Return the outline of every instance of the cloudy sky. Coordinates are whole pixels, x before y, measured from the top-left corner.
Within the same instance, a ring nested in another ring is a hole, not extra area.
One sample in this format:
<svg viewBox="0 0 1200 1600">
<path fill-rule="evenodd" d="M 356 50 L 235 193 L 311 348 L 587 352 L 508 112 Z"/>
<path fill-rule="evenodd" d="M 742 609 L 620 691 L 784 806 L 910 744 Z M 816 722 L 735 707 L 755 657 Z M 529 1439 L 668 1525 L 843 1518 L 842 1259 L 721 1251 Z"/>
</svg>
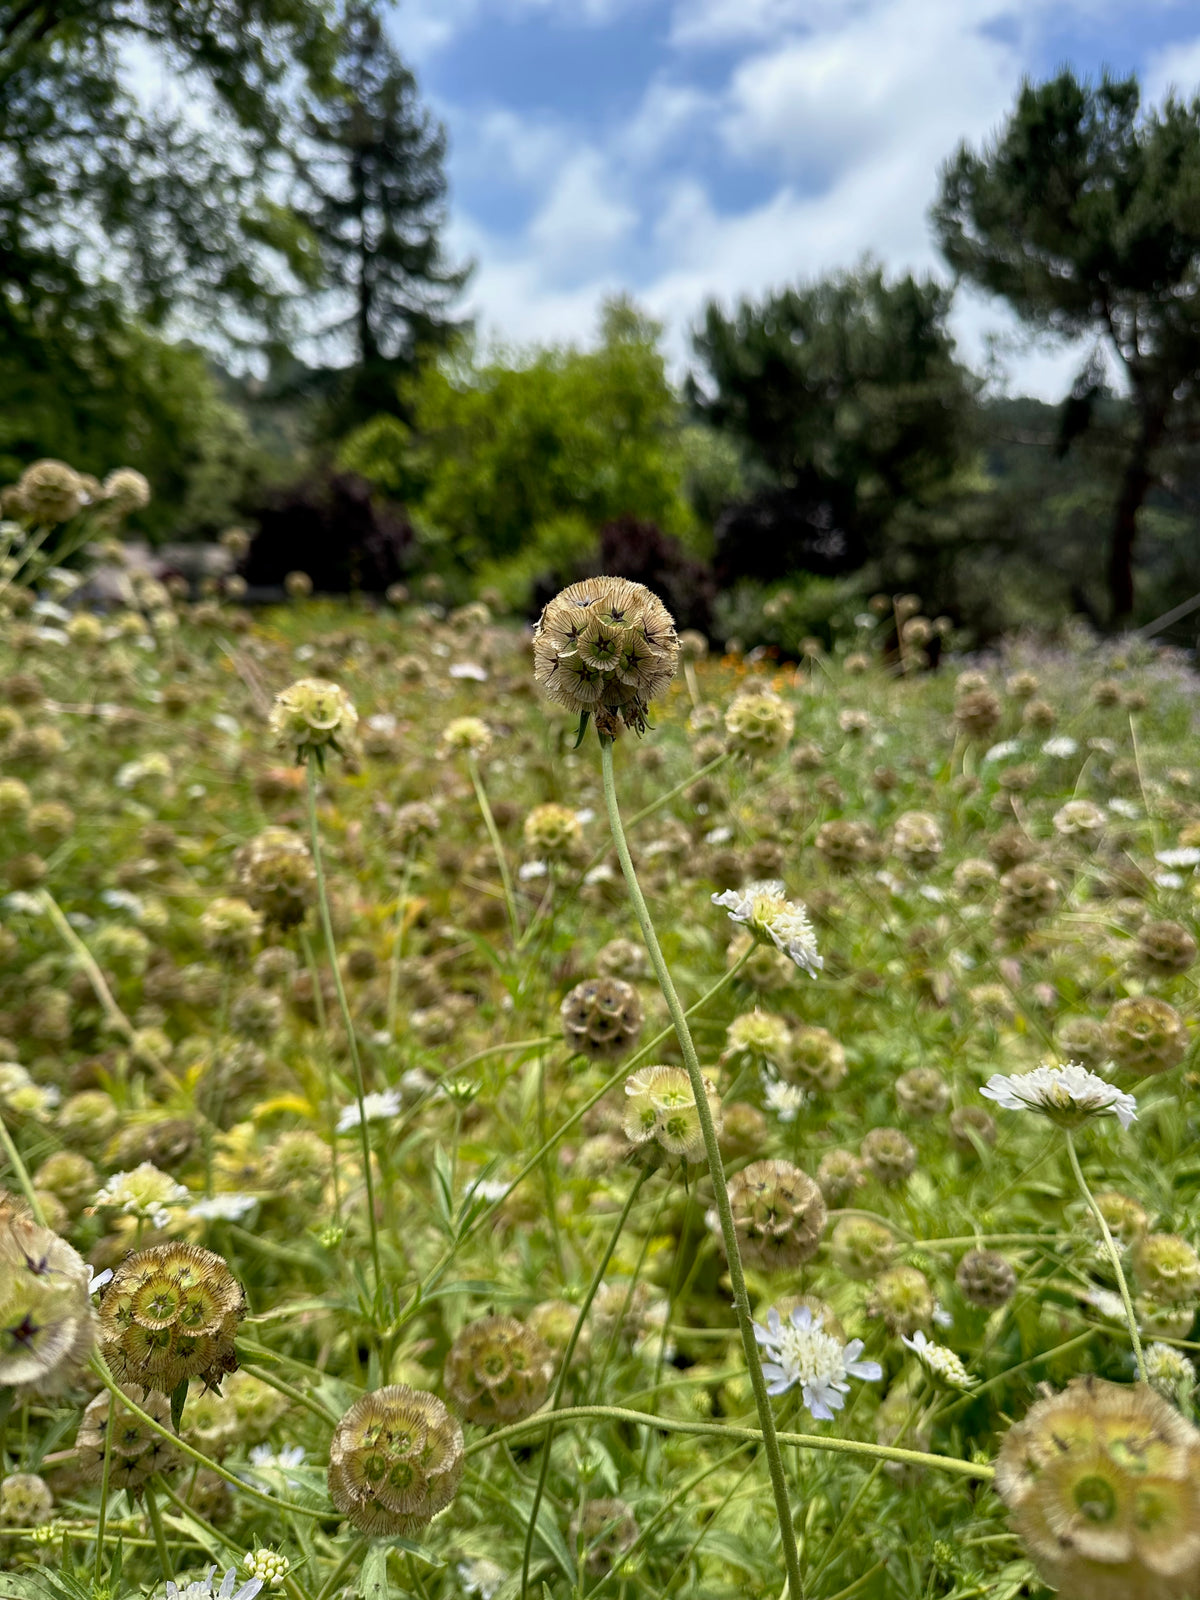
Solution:
<svg viewBox="0 0 1200 1600">
<path fill-rule="evenodd" d="M 591 338 L 603 294 L 625 288 L 665 323 L 676 367 L 686 358 L 688 330 L 710 296 L 726 302 L 854 263 L 868 252 L 890 269 L 940 270 L 926 220 L 939 166 L 961 140 L 979 141 L 995 130 L 1012 104 L 1023 74 L 1042 78 L 1068 62 L 1079 74 L 1137 71 L 1149 96 L 1200 89 L 1200 9 L 1193 0 L 399 0 L 392 33 L 450 134 L 451 249 L 478 262 L 470 299 L 484 333 L 509 341 Z M 953 319 L 961 355 L 982 371 L 992 349 L 999 381 L 1012 390 L 1060 398 L 1081 362 L 1080 352 L 1029 348 L 1001 307 L 960 292 Z"/>
</svg>

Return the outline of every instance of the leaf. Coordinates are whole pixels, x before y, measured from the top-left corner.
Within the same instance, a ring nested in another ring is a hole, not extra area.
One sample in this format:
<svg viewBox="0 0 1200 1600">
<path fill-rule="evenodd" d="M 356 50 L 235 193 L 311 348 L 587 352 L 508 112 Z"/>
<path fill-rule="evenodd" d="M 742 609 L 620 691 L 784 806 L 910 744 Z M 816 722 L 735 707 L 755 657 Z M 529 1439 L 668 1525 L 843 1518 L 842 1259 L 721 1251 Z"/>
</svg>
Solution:
<svg viewBox="0 0 1200 1600">
<path fill-rule="evenodd" d="M 585 736 L 589 721 L 590 715 L 589 711 L 585 710 L 581 714 L 575 743 L 572 749 L 579 750 Z"/>
<path fill-rule="evenodd" d="M 357 1594 L 364 1600 L 390 1600 L 391 1593 L 387 1570 L 389 1549 L 387 1545 L 374 1542 L 369 1545 L 361 1567 Z"/>
<path fill-rule="evenodd" d="M 189 1379 L 183 1377 L 172 1392 L 170 1399 L 170 1413 L 172 1426 L 175 1432 L 179 1433 L 189 1388 Z"/>
</svg>

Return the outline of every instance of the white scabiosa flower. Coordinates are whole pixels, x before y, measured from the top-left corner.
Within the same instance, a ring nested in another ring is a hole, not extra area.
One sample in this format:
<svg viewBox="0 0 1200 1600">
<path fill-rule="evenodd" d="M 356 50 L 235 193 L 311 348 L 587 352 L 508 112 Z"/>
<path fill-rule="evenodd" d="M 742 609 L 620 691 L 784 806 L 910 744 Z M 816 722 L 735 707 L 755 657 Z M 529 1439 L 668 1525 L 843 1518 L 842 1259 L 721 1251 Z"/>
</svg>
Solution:
<svg viewBox="0 0 1200 1600">
<path fill-rule="evenodd" d="M 1059 1065 L 1042 1065 L 1030 1072 L 1010 1076 L 995 1074 L 979 1092 L 1006 1109 L 1036 1111 L 1064 1127 L 1073 1128 L 1094 1116 L 1115 1115 L 1125 1129 L 1138 1117 L 1135 1099 L 1078 1063 L 1069 1062 Z"/>
<path fill-rule="evenodd" d="M 878 1362 L 858 1360 L 864 1347 L 859 1338 L 845 1344 L 823 1329 L 823 1317 L 815 1316 L 809 1306 L 795 1307 L 786 1323 L 774 1306 L 769 1310 L 766 1325 L 753 1323 L 755 1337 L 768 1359 L 762 1365 L 769 1395 L 783 1394 L 799 1383 L 804 1403 L 815 1420 L 830 1420 L 844 1405 L 843 1397 L 849 1390 L 849 1376 L 873 1382 L 882 1378 L 882 1368 Z"/>
<path fill-rule="evenodd" d="M 965 1390 L 971 1388 L 976 1381 L 967 1371 L 959 1357 L 952 1350 L 929 1340 L 923 1330 L 918 1330 L 912 1337 L 902 1336 L 902 1343 L 916 1355 L 921 1364 L 930 1375 L 949 1387 Z"/>
<path fill-rule="evenodd" d="M 1174 847 L 1155 852 L 1155 859 L 1165 867 L 1176 869 L 1194 868 L 1200 865 L 1200 847 Z"/>
<path fill-rule="evenodd" d="M 360 1126 L 360 1121 L 388 1120 L 398 1115 L 402 1108 L 401 1095 L 395 1090 L 367 1093 L 363 1098 L 360 1119 L 360 1109 L 357 1103 L 346 1106 L 340 1114 L 336 1127 L 337 1133 L 346 1133 Z"/>
<path fill-rule="evenodd" d="M 768 1109 L 776 1115 L 781 1123 L 790 1123 L 794 1121 L 806 1101 L 805 1091 L 801 1088 L 781 1081 L 771 1080 L 766 1083 L 764 1090 L 764 1102 Z"/>
<path fill-rule="evenodd" d="M 143 1162 L 137 1168 L 112 1175 L 96 1194 L 93 1204 L 96 1209 L 111 1207 L 148 1223 L 157 1230 L 167 1228 L 171 1221 L 171 1208 L 187 1204 L 193 1198 L 190 1192 L 150 1162 Z"/>
<path fill-rule="evenodd" d="M 1046 740 L 1041 747 L 1042 753 L 1055 759 L 1067 759 L 1076 753 L 1078 749 L 1078 742 L 1069 736 L 1059 735 Z"/>
<path fill-rule="evenodd" d="M 761 943 L 773 945 L 813 978 L 823 966 L 807 911 L 803 905 L 787 900 L 782 881 L 771 880 L 751 883 L 739 890 L 728 890 L 712 896 L 713 904 L 726 908 L 732 921 L 745 927 Z"/>
<path fill-rule="evenodd" d="M 213 1589 L 213 1578 L 217 1567 L 211 1566 L 204 1578 L 192 1581 L 181 1587 L 171 1580 L 167 1580 L 165 1587 L 166 1600 L 253 1600 L 263 1586 L 263 1580 L 256 1576 L 245 1582 L 235 1589 L 237 1578 L 236 1568 L 231 1567 L 226 1571 L 218 1589 Z"/>
</svg>

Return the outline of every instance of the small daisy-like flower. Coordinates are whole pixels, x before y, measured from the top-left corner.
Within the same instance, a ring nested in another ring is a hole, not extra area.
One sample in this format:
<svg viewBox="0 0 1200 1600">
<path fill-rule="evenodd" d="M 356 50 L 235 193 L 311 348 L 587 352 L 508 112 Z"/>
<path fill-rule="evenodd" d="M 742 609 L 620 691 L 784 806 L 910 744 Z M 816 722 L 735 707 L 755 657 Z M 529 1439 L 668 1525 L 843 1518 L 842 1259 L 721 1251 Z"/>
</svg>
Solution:
<svg viewBox="0 0 1200 1600">
<path fill-rule="evenodd" d="M 882 1368 L 878 1362 L 858 1360 L 864 1347 L 859 1338 L 845 1344 L 824 1329 L 822 1316 L 814 1316 L 810 1306 L 795 1307 L 786 1323 L 774 1306 L 768 1312 L 766 1325 L 753 1323 L 755 1337 L 768 1358 L 762 1365 L 769 1395 L 783 1394 L 799 1383 L 804 1403 L 815 1420 L 830 1420 L 844 1405 L 843 1397 L 849 1390 L 849 1376 L 873 1382 L 882 1378 Z"/>
<path fill-rule="evenodd" d="M 189 1207 L 186 1214 L 190 1218 L 209 1221 L 241 1221 L 258 1205 L 258 1196 L 237 1192 L 223 1192 L 197 1201 Z"/>
<path fill-rule="evenodd" d="M 949 1387 L 965 1390 L 971 1388 L 976 1381 L 967 1371 L 959 1357 L 947 1347 L 931 1342 L 922 1330 L 917 1330 L 913 1336 L 902 1336 L 902 1343 L 913 1352 L 928 1373 Z"/>
<path fill-rule="evenodd" d="M 764 1102 L 768 1110 L 773 1111 L 781 1123 L 792 1123 L 807 1100 L 806 1094 L 802 1088 L 779 1081 L 769 1081 L 764 1088 Z"/>
<path fill-rule="evenodd" d="M 94 1202 L 95 1208 L 113 1207 L 125 1214 L 150 1223 L 156 1229 L 166 1228 L 171 1220 L 171 1208 L 186 1204 L 192 1197 L 189 1191 L 147 1160 L 130 1171 L 117 1173 L 111 1176 L 97 1193 Z"/>
<path fill-rule="evenodd" d="M 772 880 L 752 883 L 739 890 L 728 890 L 712 896 L 713 904 L 726 908 L 732 921 L 745 927 L 759 943 L 773 945 L 813 978 L 823 966 L 823 960 L 818 951 L 814 932 L 805 906 L 786 899 L 783 882 Z"/>
<path fill-rule="evenodd" d="M 1042 1065 L 1030 1072 L 1010 1076 L 995 1074 L 979 1092 L 1007 1109 L 1037 1111 L 1063 1127 L 1072 1128 L 1095 1116 L 1114 1114 L 1125 1129 L 1137 1118 L 1136 1100 L 1078 1063 L 1069 1062 L 1059 1065 Z"/>
<path fill-rule="evenodd" d="M 1170 868 L 1194 868 L 1200 865 L 1200 848 L 1181 846 L 1155 852 L 1155 859 L 1164 866 Z"/>
<path fill-rule="evenodd" d="M 986 763 L 1010 759 L 1021 752 L 1021 746 L 1018 740 L 1005 740 L 992 746 L 983 754 L 982 761 Z"/>
<path fill-rule="evenodd" d="M 486 1557 L 460 1562 L 456 1568 L 456 1573 L 465 1594 L 472 1596 L 480 1596 L 482 1600 L 492 1600 L 505 1580 L 506 1574 L 503 1568 Z"/>
<path fill-rule="evenodd" d="M 344 1107 L 340 1115 L 335 1129 L 339 1134 L 351 1131 L 359 1126 L 360 1121 L 388 1120 L 398 1115 L 402 1108 L 402 1101 L 398 1090 L 367 1093 L 363 1098 L 361 1116 L 358 1103 Z"/>
<path fill-rule="evenodd" d="M 1053 758 L 1066 759 L 1075 754 L 1078 749 L 1077 741 L 1069 736 L 1061 735 L 1046 740 L 1041 747 L 1042 753 Z"/>
<path fill-rule="evenodd" d="M 165 1587 L 166 1600 L 253 1600 L 263 1586 L 262 1578 L 255 1576 L 235 1589 L 237 1578 L 236 1568 L 232 1567 L 227 1570 L 218 1589 L 213 1589 L 213 1577 L 217 1567 L 211 1566 L 204 1578 L 192 1581 L 182 1588 L 171 1580 L 167 1580 Z"/>
</svg>

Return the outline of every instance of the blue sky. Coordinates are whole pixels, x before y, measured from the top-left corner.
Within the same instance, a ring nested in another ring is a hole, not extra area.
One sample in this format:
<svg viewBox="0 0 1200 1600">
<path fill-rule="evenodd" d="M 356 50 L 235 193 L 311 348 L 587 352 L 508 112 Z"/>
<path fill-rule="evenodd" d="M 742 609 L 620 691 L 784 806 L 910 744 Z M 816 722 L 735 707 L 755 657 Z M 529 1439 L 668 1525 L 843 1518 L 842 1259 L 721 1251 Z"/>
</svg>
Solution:
<svg viewBox="0 0 1200 1600">
<path fill-rule="evenodd" d="M 995 130 L 1012 104 L 1022 75 L 1045 76 L 1067 62 L 1080 73 L 1137 72 L 1152 100 L 1172 85 L 1190 95 L 1200 87 L 1200 7 L 1189 0 L 450 0 L 400 0 L 391 30 L 450 135 L 451 249 L 478 262 L 469 302 L 485 335 L 511 342 L 591 338 L 603 294 L 624 288 L 664 322 L 675 368 L 686 360 L 689 330 L 709 297 L 724 302 L 855 263 L 868 253 L 892 270 L 941 271 L 926 222 L 939 164 L 963 138 L 976 143 Z M 1081 361 L 1081 352 L 1029 346 L 1002 307 L 961 293 L 953 317 L 961 354 L 981 371 L 992 352 L 997 382 L 1013 390 L 1060 398 Z"/>
</svg>

